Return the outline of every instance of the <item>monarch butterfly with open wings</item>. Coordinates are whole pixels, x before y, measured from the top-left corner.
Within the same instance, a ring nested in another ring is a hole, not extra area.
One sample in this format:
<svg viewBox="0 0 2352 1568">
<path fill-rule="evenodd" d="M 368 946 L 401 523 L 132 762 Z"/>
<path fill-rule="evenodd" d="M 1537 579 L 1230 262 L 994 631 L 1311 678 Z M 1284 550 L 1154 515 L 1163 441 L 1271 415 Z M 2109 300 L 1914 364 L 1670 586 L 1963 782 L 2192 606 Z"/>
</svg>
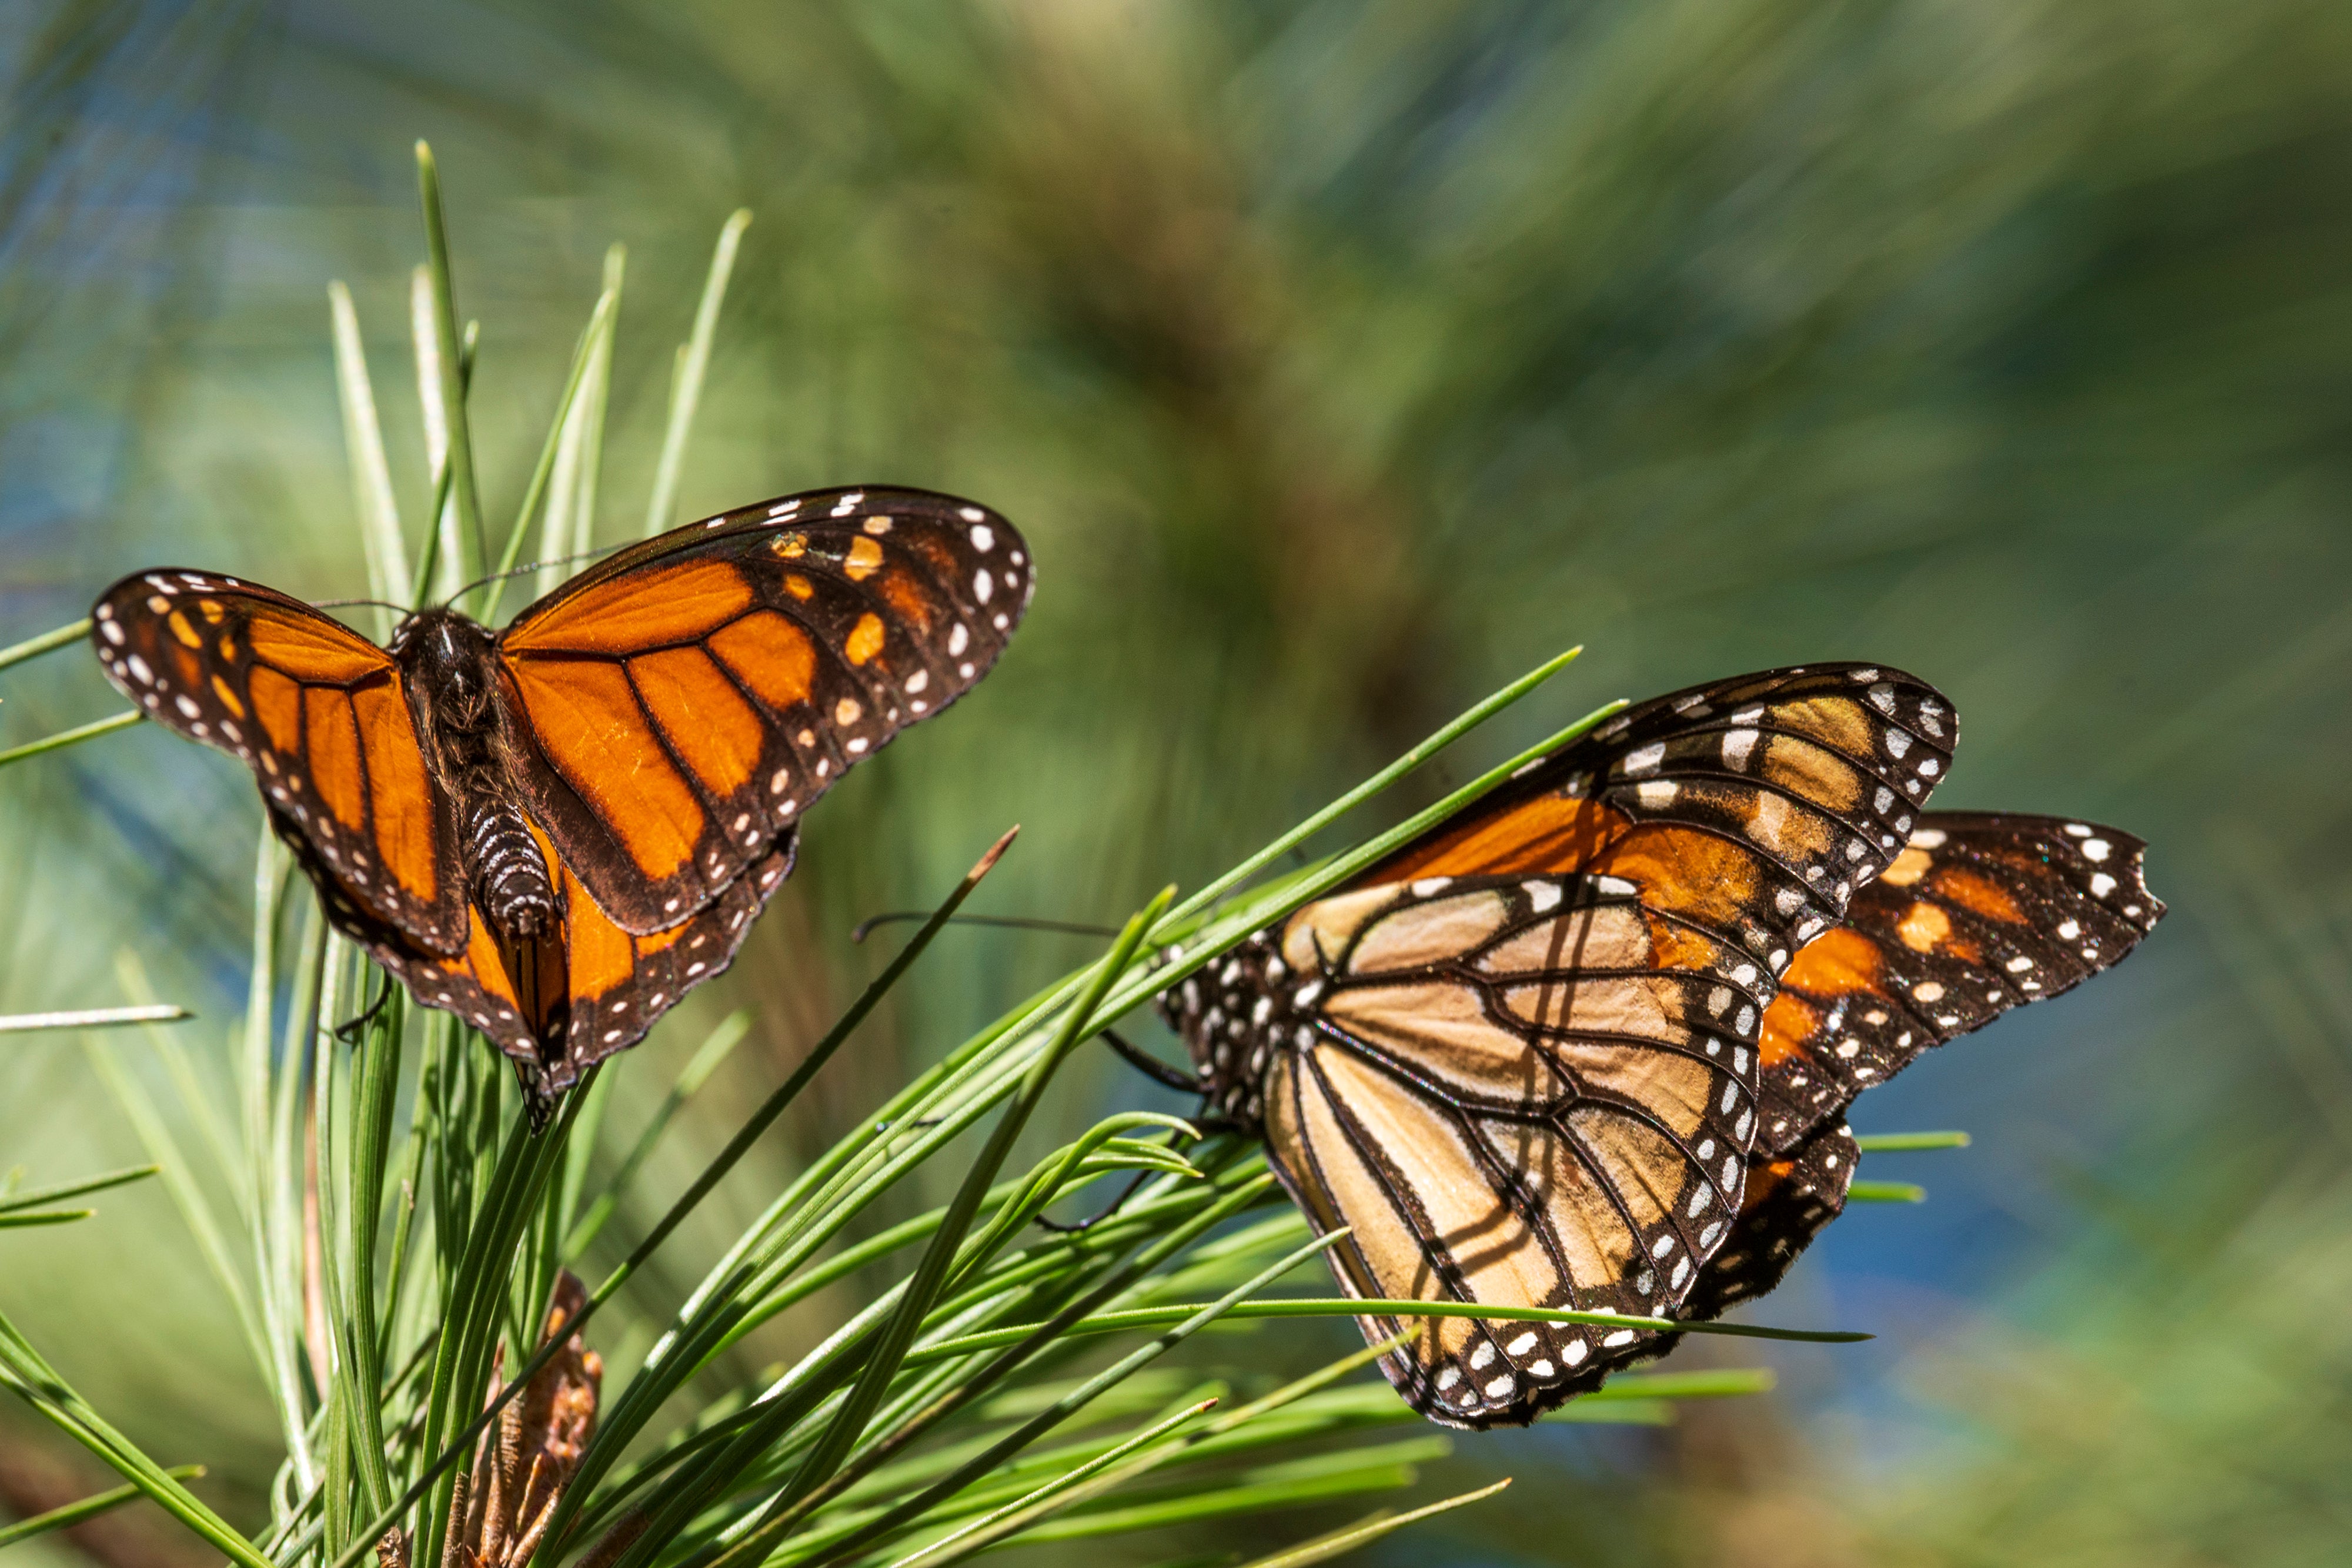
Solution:
<svg viewBox="0 0 2352 1568">
<path fill-rule="evenodd" d="M 1843 1199 L 1855 1154 L 1839 1116 L 1858 1088 L 2014 1002 L 2053 993 L 2120 956 L 2162 911 L 2138 880 L 2139 844 L 2104 830 L 2033 819 L 1931 817 L 1922 808 L 1949 764 L 1958 722 L 1935 688 L 1885 667 L 1835 664 L 1742 675 L 1630 708 L 1456 818 L 1162 995 L 1214 1112 L 1264 1134 L 1274 1170 L 1318 1231 L 1350 1230 L 1328 1256 L 1343 1291 L 1364 1300 L 1445 1300 L 1675 1318 L 1709 1314 L 1769 1286 Z M 1448 1318 L 1418 1320 L 1417 1337 L 1381 1364 L 1409 1404 L 1441 1424 L 1475 1427 L 1524 1423 L 1668 1343 L 1641 1329 Z M 1384 1315 L 1360 1321 L 1370 1343 L 1395 1337 L 1407 1322 Z"/>
<path fill-rule="evenodd" d="M 640 1040 L 664 1010 L 730 963 L 753 917 L 791 871 L 800 817 L 847 768 L 972 686 L 1004 649 L 1034 586 L 1023 538 L 988 507 L 926 491 L 868 487 L 811 492 L 730 512 L 649 539 L 579 575 L 495 632 L 449 608 L 416 612 L 382 649 L 295 598 L 216 573 L 160 569 L 123 579 L 94 606 L 92 639 L 108 676 L 154 720 L 249 764 L 277 830 L 316 884 L 330 918 L 428 1005 L 462 1016 L 513 1058 L 536 1119 L 586 1066 Z"/>
</svg>

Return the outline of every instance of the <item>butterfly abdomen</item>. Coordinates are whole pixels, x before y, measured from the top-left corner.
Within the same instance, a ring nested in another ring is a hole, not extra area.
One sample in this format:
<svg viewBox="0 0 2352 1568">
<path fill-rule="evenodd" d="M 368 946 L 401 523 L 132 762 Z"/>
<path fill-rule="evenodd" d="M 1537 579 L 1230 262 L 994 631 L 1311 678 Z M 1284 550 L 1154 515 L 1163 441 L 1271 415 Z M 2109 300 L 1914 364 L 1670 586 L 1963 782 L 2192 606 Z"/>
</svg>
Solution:
<svg viewBox="0 0 2352 1568">
<path fill-rule="evenodd" d="M 464 848 L 469 879 L 484 915 L 502 933 L 516 938 L 552 934 L 558 923 L 552 880 L 522 814 L 511 802 L 492 800 L 468 802 Z"/>
<path fill-rule="evenodd" d="M 513 785 L 508 721 L 502 711 L 494 644 L 485 628 L 449 612 L 427 612 L 412 618 L 394 640 L 393 651 L 411 674 L 409 687 L 428 764 L 457 807 L 461 862 L 472 901 L 501 938 L 518 942 L 561 936 L 555 883 Z"/>
</svg>

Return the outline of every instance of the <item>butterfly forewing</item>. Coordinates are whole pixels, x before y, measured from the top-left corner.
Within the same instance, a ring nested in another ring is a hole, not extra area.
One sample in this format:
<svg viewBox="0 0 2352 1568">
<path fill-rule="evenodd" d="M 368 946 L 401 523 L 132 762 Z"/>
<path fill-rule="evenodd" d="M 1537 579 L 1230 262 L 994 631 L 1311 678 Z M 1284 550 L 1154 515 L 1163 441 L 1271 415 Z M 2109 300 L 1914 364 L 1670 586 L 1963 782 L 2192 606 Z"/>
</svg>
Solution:
<svg viewBox="0 0 2352 1568">
<path fill-rule="evenodd" d="M 1169 1003 L 1220 1108 L 1246 1118 L 1261 1106 L 1276 1166 L 1318 1225 L 1351 1227 L 1334 1267 L 1356 1294 L 1676 1315 L 1738 1210 L 1757 1123 L 1759 1032 L 1780 968 L 1896 855 L 1922 800 L 1948 766 L 1954 727 L 1948 705 L 1925 684 L 1884 668 L 1838 664 L 1743 677 L 1645 703 L 1574 746 L 1181 989 Z M 1471 1427 L 1525 1421 L 1655 1344 L 1640 1330 L 1433 1320 L 1412 1349 L 1382 1365 L 1409 1400 L 1434 1419 Z M 1383 1339 L 1402 1325 L 1376 1321 L 1365 1332 Z"/>
<path fill-rule="evenodd" d="M 93 609 L 93 641 L 109 678 L 159 724 L 242 759 L 251 768 L 278 831 L 298 852 L 346 930 L 442 954 L 458 954 L 467 945 L 467 895 L 450 804 L 428 779 L 401 672 L 389 654 L 298 600 L 216 574 L 164 569 L 127 578 L 109 590 Z"/>
<path fill-rule="evenodd" d="M 965 501 L 919 491 L 872 488 L 813 493 L 695 523 L 621 554 L 528 610 L 499 639 L 506 670 L 537 748 L 522 767 L 533 810 L 563 857 L 620 927 L 641 935 L 674 926 L 758 862 L 823 791 L 904 727 L 950 703 L 986 673 L 1019 621 L 1033 584 L 1024 540 L 999 515 Z"/>
<path fill-rule="evenodd" d="M 1981 1027 L 2010 1008 L 2062 993 L 2126 956 L 2164 913 L 2144 879 L 2145 844 L 2133 836 L 2092 823 L 2028 814 L 1926 813 L 1885 873 L 1855 899 L 1843 925 L 1823 934 L 1800 953 L 1765 1020 L 1762 1147 L 1782 1152 L 1840 1115 L 1860 1092 L 1894 1075 L 1926 1049 Z"/>
<path fill-rule="evenodd" d="M 1798 1255 L 1842 1208 L 1858 1155 L 1842 1118 L 1857 1094 L 1895 1074 L 1927 1049 L 1981 1027 L 2011 1007 L 2060 994 L 2124 957 L 2165 912 L 2144 881 L 2144 842 L 2118 831 L 2086 822 L 2019 814 L 1927 812 L 1884 875 L 1856 894 L 1843 923 L 1800 951 L 1766 1017 L 1762 1047 L 1763 1130 L 1750 1159 L 1749 1195 L 1724 1249 L 1706 1266 L 1688 1312 L 1706 1318 L 1775 1287 Z"/>
<path fill-rule="evenodd" d="M 1758 957 L 1782 967 L 1795 946 L 1839 919 L 1849 897 L 1895 857 L 1923 801 L 1948 768 L 1958 722 L 1939 692 L 1897 670 L 1842 664 L 1764 673 L 1655 698 L 1620 715 L 1431 839 L 1405 848 L 1371 875 L 1382 879 L 1578 868 L 1636 881 L 1645 906 L 1731 933 Z"/>
</svg>

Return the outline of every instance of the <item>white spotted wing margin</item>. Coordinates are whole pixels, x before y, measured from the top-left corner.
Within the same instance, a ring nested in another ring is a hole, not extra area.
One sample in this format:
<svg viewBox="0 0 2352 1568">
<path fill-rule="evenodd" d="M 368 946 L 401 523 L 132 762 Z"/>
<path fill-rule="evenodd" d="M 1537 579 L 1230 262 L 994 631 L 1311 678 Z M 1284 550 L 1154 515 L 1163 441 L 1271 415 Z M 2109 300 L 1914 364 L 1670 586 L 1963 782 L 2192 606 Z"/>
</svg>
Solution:
<svg viewBox="0 0 2352 1568">
<path fill-rule="evenodd" d="M 1928 798 L 1948 775 L 1958 737 L 1958 719 L 1948 699 L 1933 686 L 1890 666 L 1847 663 L 1793 667 L 1692 687 L 1630 708 L 1545 764 L 1521 788 L 1601 801 L 1636 822 L 1661 822 L 1712 832 L 1762 860 L 1769 915 L 1743 922 L 1741 940 L 1778 975 L 1797 947 L 1843 919 L 1849 901 L 1897 857 Z"/>
<path fill-rule="evenodd" d="M 1464 880 L 1423 890 L 1389 885 L 1322 905 L 1298 952 L 1266 958 L 1276 978 L 1302 979 L 1264 1022 L 1290 1035 L 1265 1076 L 1265 1128 L 1275 1169 L 1319 1232 L 1352 1228 L 1332 1256 L 1342 1289 L 1358 1298 L 1424 1299 L 1674 1316 L 1740 1207 L 1756 1091 L 1756 967 L 1729 945 L 1690 932 L 1713 956 L 1683 967 L 1659 967 L 1639 900 L 1598 877 L 1557 881 Z M 1441 1318 L 1381 1365 L 1410 1405 L 1438 1423 L 1468 1428 L 1526 1423 L 1655 1345 L 1655 1336 L 1630 1329 Z M 1361 1325 L 1374 1342 L 1417 1325 L 1378 1319 Z M 1344 928 L 1337 950 L 1312 950 Z"/>
<path fill-rule="evenodd" d="M 601 917 L 576 879 L 567 878 L 562 906 L 568 938 L 577 942 L 584 921 L 593 921 L 605 942 L 624 941 L 628 947 L 626 977 L 593 998 L 574 997 L 565 1021 L 562 1050 L 550 1054 L 506 1001 L 488 991 L 465 967 L 417 956 L 383 932 L 361 936 L 370 955 L 426 1005 L 454 1013 L 488 1038 L 513 1063 L 535 1131 L 545 1127 L 558 1096 L 575 1086 L 590 1065 L 638 1043 L 678 996 L 730 967 L 757 915 L 789 875 L 797 852 L 797 834 L 788 834 L 770 855 L 682 925 L 652 940 L 630 939 Z"/>
<path fill-rule="evenodd" d="M 2145 881 L 2145 841 L 2118 830 L 2083 821 L 2011 813 L 1931 812 L 1923 814 L 1904 852 L 1853 903 L 1845 924 L 1801 952 L 1767 1020 L 1764 1129 L 1759 1151 L 1783 1154 L 1843 1111 L 1863 1091 L 1894 1077 L 1925 1051 L 1980 1029 L 2012 1008 L 2057 997 L 2126 957 L 2166 912 Z"/>
</svg>

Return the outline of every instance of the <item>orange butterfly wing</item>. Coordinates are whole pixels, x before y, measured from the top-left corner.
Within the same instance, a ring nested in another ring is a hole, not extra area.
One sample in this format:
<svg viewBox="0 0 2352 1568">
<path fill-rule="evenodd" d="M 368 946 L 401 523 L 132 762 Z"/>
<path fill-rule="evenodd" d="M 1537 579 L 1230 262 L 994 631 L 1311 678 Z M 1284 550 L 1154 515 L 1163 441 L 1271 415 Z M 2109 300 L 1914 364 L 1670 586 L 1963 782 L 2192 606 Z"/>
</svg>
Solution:
<svg viewBox="0 0 2352 1568">
<path fill-rule="evenodd" d="M 814 493 L 712 517 L 625 551 L 526 611 L 499 638 L 511 702 L 535 747 L 520 769 L 530 809 L 570 868 L 617 927 L 642 936 L 675 926 L 730 888 L 848 768 L 970 688 L 1002 653 L 1034 586 L 1023 539 L 999 515 L 966 501 L 925 492 L 874 487 Z"/>
<path fill-rule="evenodd" d="M 455 957 L 417 956 L 394 948 L 375 950 L 376 956 L 424 1004 L 456 1013 L 490 1038 L 517 1064 L 535 1116 L 543 1118 L 553 1096 L 573 1086 L 588 1066 L 636 1043 L 682 995 L 729 967 L 758 914 L 790 873 L 797 837 L 789 833 L 772 852 L 688 920 L 650 936 L 632 936 L 611 922 L 569 868 L 558 870 L 563 910 L 565 974 L 561 978 L 570 1007 L 562 1050 L 546 1054 L 526 1024 L 515 981 L 478 914 L 473 917 L 468 946 Z"/>
<path fill-rule="evenodd" d="M 245 761 L 253 770 L 277 830 L 302 859 L 339 925 L 365 940 L 402 940 L 422 950 L 455 955 L 467 946 L 467 910 L 452 805 L 429 778 L 400 670 L 386 653 L 299 601 L 265 588 L 211 573 L 163 569 L 129 577 L 108 590 L 93 609 L 93 643 L 109 679 L 159 724 Z"/>
</svg>

